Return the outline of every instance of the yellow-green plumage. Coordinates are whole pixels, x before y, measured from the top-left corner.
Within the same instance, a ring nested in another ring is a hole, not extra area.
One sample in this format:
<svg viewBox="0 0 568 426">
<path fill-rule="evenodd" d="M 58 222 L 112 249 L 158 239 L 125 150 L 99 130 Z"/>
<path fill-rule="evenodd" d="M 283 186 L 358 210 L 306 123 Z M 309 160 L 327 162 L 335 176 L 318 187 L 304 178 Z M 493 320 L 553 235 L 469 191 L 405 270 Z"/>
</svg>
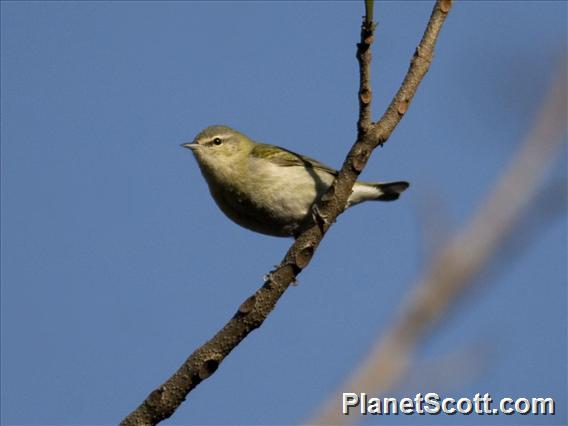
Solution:
<svg viewBox="0 0 568 426">
<path fill-rule="evenodd" d="M 265 234 L 284 237 L 297 235 L 313 223 L 312 206 L 327 190 L 337 175 L 337 171 L 313 159 L 276 146 L 254 142 L 243 134 L 225 126 L 210 126 L 197 135 L 193 143 L 182 145 L 191 149 L 208 184 L 213 198 L 224 213 L 232 220 L 243 227 Z M 368 200 L 379 200 L 390 201 L 398 198 L 400 193 L 408 187 L 408 182 L 376 183 L 356 182 L 348 202 L 348 207 Z"/>
</svg>

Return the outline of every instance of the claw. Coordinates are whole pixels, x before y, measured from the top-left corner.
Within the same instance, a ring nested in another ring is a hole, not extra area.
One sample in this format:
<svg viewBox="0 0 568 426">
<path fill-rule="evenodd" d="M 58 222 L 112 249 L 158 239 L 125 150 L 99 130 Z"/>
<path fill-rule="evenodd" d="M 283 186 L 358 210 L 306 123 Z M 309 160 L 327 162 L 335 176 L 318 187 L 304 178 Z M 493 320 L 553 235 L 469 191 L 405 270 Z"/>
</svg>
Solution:
<svg viewBox="0 0 568 426">
<path fill-rule="evenodd" d="M 313 221 L 319 226 L 321 231 L 323 232 L 324 231 L 328 228 L 331 223 L 327 216 L 322 214 L 317 205 L 314 204 L 311 209 L 312 217 Z"/>
</svg>

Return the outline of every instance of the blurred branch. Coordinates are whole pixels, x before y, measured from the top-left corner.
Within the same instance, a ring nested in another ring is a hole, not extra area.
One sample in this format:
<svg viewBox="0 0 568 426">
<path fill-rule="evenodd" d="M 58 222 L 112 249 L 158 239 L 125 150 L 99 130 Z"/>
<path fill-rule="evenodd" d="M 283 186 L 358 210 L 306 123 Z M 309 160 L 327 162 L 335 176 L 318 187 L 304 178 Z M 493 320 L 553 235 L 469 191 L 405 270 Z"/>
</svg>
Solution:
<svg viewBox="0 0 568 426">
<path fill-rule="evenodd" d="M 434 254 L 438 252 L 442 246 L 447 240 L 451 234 L 450 226 L 451 222 L 448 209 L 447 200 L 440 192 L 439 188 L 422 184 L 422 190 L 416 194 L 416 214 L 419 240 L 416 251 L 421 263 L 420 268 L 430 262 Z"/>
<path fill-rule="evenodd" d="M 426 360 L 418 363 L 408 370 L 400 384 L 398 392 L 400 393 L 408 389 L 414 389 L 427 393 L 434 389 L 441 394 L 466 385 L 479 376 L 480 372 L 487 369 L 490 363 L 489 361 L 492 354 L 492 345 L 490 339 L 484 339 L 470 343 L 466 346 L 432 359 Z"/>
<path fill-rule="evenodd" d="M 170 378 L 156 389 L 130 414 L 123 420 L 122 425 L 155 424 L 171 416 L 184 400 L 190 391 L 216 371 L 219 365 L 230 352 L 253 330 L 260 327 L 279 299 L 304 268 L 308 265 L 323 236 L 337 217 L 343 211 L 355 181 L 365 166 L 373 149 L 379 144 L 385 142 L 401 119 L 421 80 L 428 70 L 437 38 L 451 5 L 450 0 L 437 1 L 424 35 L 418 47 L 402 85 L 387 111 L 378 123 L 371 123 L 371 104 L 372 96 L 370 78 L 371 47 L 375 25 L 370 16 L 364 18 L 361 29 L 361 40 L 357 47 L 357 54 L 360 70 L 360 80 L 359 99 L 360 105 L 357 140 L 351 149 L 335 181 L 314 209 L 316 224 L 302 233 L 293 244 L 278 267 L 269 274 L 265 284 L 243 303 L 230 321 L 211 339 L 195 351 Z"/>
<path fill-rule="evenodd" d="M 495 280 L 495 276 L 504 271 L 511 262 L 522 255 L 543 234 L 545 225 L 551 225 L 560 218 L 565 219 L 567 210 L 567 182 L 564 180 L 551 182 L 540 188 L 528 208 L 525 209 L 516 221 L 514 228 L 506 237 L 500 245 L 498 258 L 490 260 L 484 267 L 484 271 L 477 276 L 485 286 L 489 282 Z"/>
<path fill-rule="evenodd" d="M 340 425 L 351 424 L 357 417 L 340 415 L 338 398 L 342 392 L 365 392 L 370 395 L 380 395 L 397 384 L 408 370 L 413 353 L 422 339 L 435 328 L 442 316 L 450 310 L 456 300 L 470 285 L 483 268 L 495 255 L 511 232 L 529 204 L 537 199 L 541 182 L 566 140 L 566 72 L 563 68 L 551 85 L 548 95 L 531 131 L 502 177 L 496 184 L 469 224 L 448 241 L 431 263 L 423 278 L 417 282 L 402 307 L 399 317 L 347 380 L 332 394 L 309 424 L 329 424 Z"/>
</svg>

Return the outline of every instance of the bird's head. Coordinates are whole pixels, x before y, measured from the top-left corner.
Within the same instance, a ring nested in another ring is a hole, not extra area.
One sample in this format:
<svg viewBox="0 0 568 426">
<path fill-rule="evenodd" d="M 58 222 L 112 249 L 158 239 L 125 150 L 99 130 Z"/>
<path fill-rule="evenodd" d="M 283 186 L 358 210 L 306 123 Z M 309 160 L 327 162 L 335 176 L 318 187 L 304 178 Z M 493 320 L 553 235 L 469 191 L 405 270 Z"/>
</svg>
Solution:
<svg viewBox="0 0 568 426">
<path fill-rule="evenodd" d="M 219 125 L 215 125 L 206 128 L 199 133 L 192 142 L 183 144 L 181 146 L 191 150 L 195 156 L 200 166 L 215 168 L 230 164 L 247 156 L 254 146 L 254 142 L 250 140 L 247 136 L 227 126 Z"/>
</svg>

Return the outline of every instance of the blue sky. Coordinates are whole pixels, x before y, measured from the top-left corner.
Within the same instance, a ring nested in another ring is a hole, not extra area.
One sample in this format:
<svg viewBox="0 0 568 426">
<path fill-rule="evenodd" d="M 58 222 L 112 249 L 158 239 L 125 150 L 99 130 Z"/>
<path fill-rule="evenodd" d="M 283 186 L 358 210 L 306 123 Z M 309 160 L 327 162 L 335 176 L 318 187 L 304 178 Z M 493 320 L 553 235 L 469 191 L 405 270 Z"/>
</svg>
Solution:
<svg viewBox="0 0 568 426">
<path fill-rule="evenodd" d="M 229 124 L 255 139 L 293 149 L 338 168 L 355 137 L 358 73 L 355 53 L 363 2 L 214 2 L 1 2 L 1 240 L 2 424 L 114 424 L 134 408 L 151 390 L 166 379 L 191 352 L 216 332 L 262 281 L 262 276 L 279 262 L 292 241 L 255 234 L 233 224 L 215 207 L 191 153 L 178 147 L 209 124 Z M 393 320 L 402 299 L 425 268 L 431 246 L 466 222 L 516 151 L 542 101 L 548 82 L 566 50 L 566 2 L 460 2 L 455 5 L 440 38 L 433 64 L 407 114 L 384 148 L 375 152 L 362 176 L 367 180 L 409 180 L 413 185 L 397 203 L 360 205 L 339 218 L 296 286 L 287 292 L 269 319 L 229 356 L 215 375 L 195 389 L 168 424 L 295 424 L 301 422 L 338 385 Z M 541 224 L 527 246 L 506 260 L 495 259 L 498 273 L 486 273 L 417 352 L 414 378 L 420 383 L 420 369 L 473 346 L 481 346 L 487 358 L 473 377 L 433 389 L 457 397 L 487 392 L 495 396 L 553 396 L 560 404 L 556 417 L 451 417 L 389 418 L 385 423 L 470 424 L 566 424 L 566 288 L 567 228 L 565 213 Z M 432 8 L 430 2 L 382 2 L 375 5 L 378 26 L 373 53 L 374 117 L 378 117 L 399 85 Z M 424 211 L 436 212 L 442 225 L 432 241 L 424 241 Z M 545 185 L 566 177 L 566 149 L 551 168 Z M 395 392 L 413 396 L 419 385 L 412 381 Z"/>
</svg>

